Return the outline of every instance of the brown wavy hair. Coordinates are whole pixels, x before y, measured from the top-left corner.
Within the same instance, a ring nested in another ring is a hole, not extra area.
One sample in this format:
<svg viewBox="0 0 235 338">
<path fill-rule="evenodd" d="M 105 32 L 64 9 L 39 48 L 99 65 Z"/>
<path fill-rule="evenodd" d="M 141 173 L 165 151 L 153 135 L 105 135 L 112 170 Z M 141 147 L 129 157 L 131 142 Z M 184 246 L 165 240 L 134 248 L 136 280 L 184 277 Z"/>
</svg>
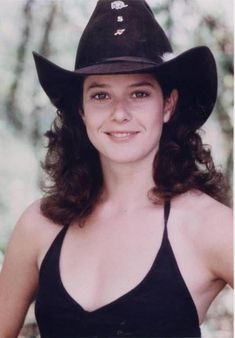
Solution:
<svg viewBox="0 0 235 338">
<path fill-rule="evenodd" d="M 45 134 L 48 139 L 48 149 L 43 167 L 49 178 L 49 184 L 45 184 L 44 189 L 45 194 L 41 201 L 41 210 L 43 214 L 54 222 L 63 225 L 67 225 L 76 220 L 84 220 L 92 211 L 101 194 L 103 185 L 103 176 L 98 152 L 88 139 L 85 127 L 79 112 L 79 106 L 81 110 L 83 80 L 73 80 L 66 88 L 64 96 L 51 102 L 60 108 L 50 130 Z M 155 185 L 149 193 L 149 198 L 155 203 L 170 199 L 175 196 L 193 189 L 197 189 L 224 203 L 227 203 L 227 188 L 224 177 L 221 171 L 216 169 L 211 154 L 209 146 L 203 145 L 199 130 L 195 126 L 189 125 L 177 116 L 183 112 L 196 115 L 200 107 L 191 108 L 189 97 L 188 102 L 184 100 L 179 99 L 173 118 L 168 123 L 164 124 L 158 152 L 155 157 L 153 164 L 153 177 Z M 164 98 L 168 96 L 172 88 L 158 76 L 156 77 L 162 89 Z M 181 98 L 185 93 L 179 93 Z"/>
</svg>

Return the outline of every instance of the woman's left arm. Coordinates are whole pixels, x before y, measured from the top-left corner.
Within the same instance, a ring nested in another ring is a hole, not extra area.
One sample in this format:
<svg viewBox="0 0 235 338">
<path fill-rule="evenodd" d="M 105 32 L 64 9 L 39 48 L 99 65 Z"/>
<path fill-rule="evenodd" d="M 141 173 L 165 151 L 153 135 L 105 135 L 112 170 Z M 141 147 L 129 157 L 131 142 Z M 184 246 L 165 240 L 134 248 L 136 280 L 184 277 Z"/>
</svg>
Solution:
<svg viewBox="0 0 235 338">
<path fill-rule="evenodd" d="M 215 277 L 223 280 L 232 287 L 233 285 L 233 222 L 232 211 L 230 208 L 223 206 L 216 207 L 211 212 L 210 223 L 211 223 L 209 227 L 210 231 L 207 238 L 210 237 L 209 242 L 209 260 L 210 268 L 215 276 Z"/>
</svg>

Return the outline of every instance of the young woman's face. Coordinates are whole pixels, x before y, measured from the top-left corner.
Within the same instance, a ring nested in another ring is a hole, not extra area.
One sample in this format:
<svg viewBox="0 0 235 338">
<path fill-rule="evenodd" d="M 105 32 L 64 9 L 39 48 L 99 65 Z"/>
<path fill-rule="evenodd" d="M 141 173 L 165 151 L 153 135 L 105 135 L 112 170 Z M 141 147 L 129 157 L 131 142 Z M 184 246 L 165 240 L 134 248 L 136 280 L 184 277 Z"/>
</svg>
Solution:
<svg viewBox="0 0 235 338">
<path fill-rule="evenodd" d="M 161 136 L 163 123 L 169 120 L 177 100 L 177 90 L 173 91 L 170 97 L 164 100 L 161 88 L 156 79 L 150 74 L 125 74 L 120 75 L 101 75 L 89 76 L 84 80 L 83 95 L 83 110 L 81 114 L 84 121 L 89 139 L 98 151 L 100 155 L 101 160 L 109 160 L 120 163 L 135 162 L 149 158 L 153 159 L 159 147 L 159 141 Z"/>
</svg>

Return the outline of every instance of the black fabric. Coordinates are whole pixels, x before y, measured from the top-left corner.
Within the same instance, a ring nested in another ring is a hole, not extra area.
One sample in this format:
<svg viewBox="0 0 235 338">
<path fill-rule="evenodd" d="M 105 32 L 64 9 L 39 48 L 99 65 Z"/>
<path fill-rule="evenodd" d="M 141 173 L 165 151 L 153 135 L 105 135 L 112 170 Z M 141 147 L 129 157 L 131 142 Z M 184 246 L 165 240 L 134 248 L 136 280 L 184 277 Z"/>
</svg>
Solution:
<svg viewBox="0 0 235 338">
<path fill-rule="evenodd" d="M 161 246 L 149 271 L 142 281 L 134 288 L 114 301 L 92 312 L 85 311 L 66 291 L 61 281 L 59 268 L 60 250 L 68 227 L 63 228 L 57 236 L 49 249 L 41 265 L 39 287 L 36 301 L 35 312 L 40 332 L 42 338 L 109 337 L 156 337 L 161 338 L 174 337 L 201 337 L 196 307 L 179 270 L 167 233 L 167 223 L 170 212 L 170 202 L 166 202 L 164 209 L 165 226 Z"/>
<path fill-rule="evenodd" d="M 145 0 L 125 0 L 125 7 L 117 10 L 111 8 L 113 0 L 99 0 L 93 13 L 81 37 L 77 51 L 75 65 L 75 69 L 77 69 L 103 62 L 106 59 L 115 57 L 126 57 L 130 56 L 135 57 L 145 58 L 156 63 L 162 63 L 160 56 L 167 52 L 173 52 L 170 43 L 165 33 L 156 20 L 152 11 Z M 122 35 L 114 35 L 119 29 L 124 31 Z M 123 19 L 118 23 L 118 17 Z"/>
</svg>

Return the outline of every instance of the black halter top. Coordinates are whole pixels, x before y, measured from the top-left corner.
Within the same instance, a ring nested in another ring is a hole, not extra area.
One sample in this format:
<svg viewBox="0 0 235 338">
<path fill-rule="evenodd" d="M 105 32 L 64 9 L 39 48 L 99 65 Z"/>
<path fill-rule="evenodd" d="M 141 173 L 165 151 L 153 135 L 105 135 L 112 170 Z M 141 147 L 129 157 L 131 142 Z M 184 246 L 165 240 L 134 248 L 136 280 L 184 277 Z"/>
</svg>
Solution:
<svg viewBox="0 0 235 338">
<path fill-rule="evenodd" d="M 40 269 L 39 284 L 35 307 L 35 313 L 40 332 L 41 338 L 69 338 L 92 337 L 140 337 L 144 338 L 155 337 L 161 338 L 192 337 L 201 337 L 198 316 L 195 305 L 178 267 L 173 251 L 168 238 L 167 223 L 170 210 L 170 203 L 166 202 L 164 206 L 164 218 L 165 223 L 162 241 L 160 248 L 149 271 L 142 281 L 134 288 L 114 301 L 91 312 L 83 309 L 66 291 L 61 280 L 59 268 L 60 253 L 63 241 L 68 227 L 63 227 L 53 242 L 45 256 Z"/>
</svg>

